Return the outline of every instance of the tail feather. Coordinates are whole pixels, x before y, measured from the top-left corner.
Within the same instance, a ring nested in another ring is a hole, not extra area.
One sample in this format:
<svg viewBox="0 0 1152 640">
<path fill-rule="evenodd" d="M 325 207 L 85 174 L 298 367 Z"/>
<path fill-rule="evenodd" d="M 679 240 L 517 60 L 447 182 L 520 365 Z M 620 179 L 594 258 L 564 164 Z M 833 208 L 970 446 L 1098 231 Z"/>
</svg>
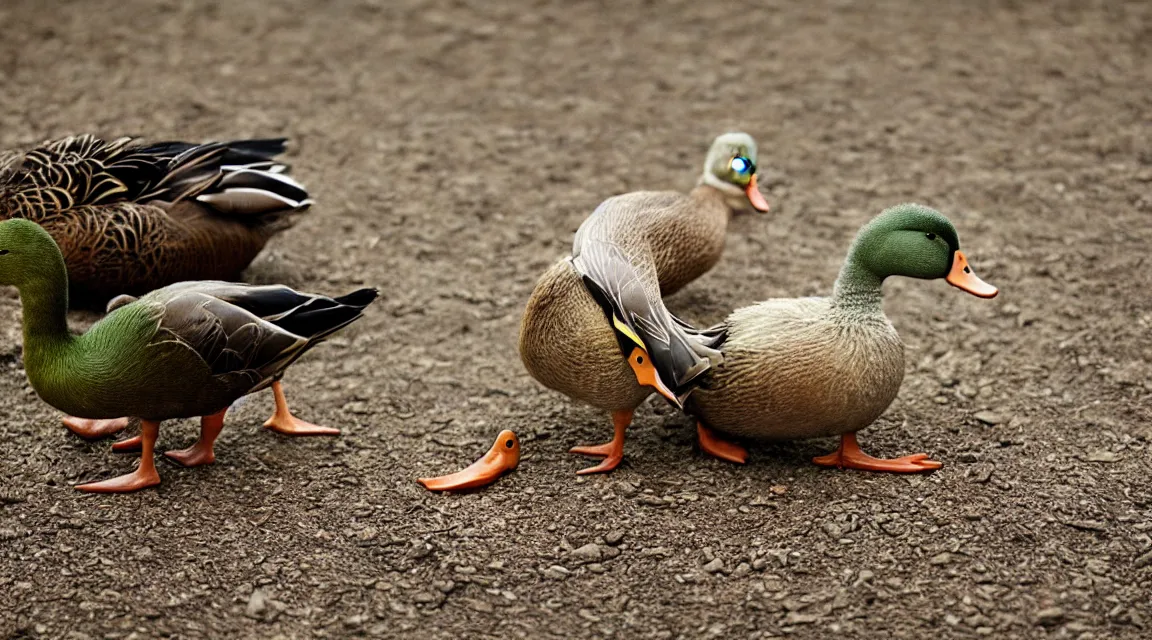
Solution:
<svg viewBox="0 0 1152 640">
<path fill-rule="evenodd" d="M 192 197 L 222 214 L 268 223 L 278 220 L 282 214 L 305 211 L 312 203 L 306 188 L 286 174 L 288 166 L 273 159 L 285 151 L 286 138 L 273 138 L 197 144 L 178 141 L 166 141 L 136 148 L 133 154 L 121 164 L 125 167 L 159 163 L 165 167 L 164 175 L 138 197 L 137 201 L 158 200 L 172 202 Z"/>
<path fill-rule="evenodd" d="M 268 319 L 281 328 L 294 334 L 306 337 L 311 341 L 318 341 L 353 322 L 360 317 L 367 306 L 378 298 L 378 290 L 371 288 L 365 288 L 336 299 L 318 296 L 282 315 L 274 320 Z"/>
</svg>

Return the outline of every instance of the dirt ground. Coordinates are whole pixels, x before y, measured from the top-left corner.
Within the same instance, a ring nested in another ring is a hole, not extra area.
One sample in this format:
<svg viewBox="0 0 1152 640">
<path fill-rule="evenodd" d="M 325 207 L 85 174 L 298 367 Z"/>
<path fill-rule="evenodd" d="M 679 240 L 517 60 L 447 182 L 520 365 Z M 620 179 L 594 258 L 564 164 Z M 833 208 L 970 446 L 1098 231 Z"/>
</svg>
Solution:
<svg viewBox="0 0 1152 640">
<path fill-rule="evenodd" d="M 19 345 L 19 306 L 13 291 L 0 294 L 0 632 L 5 637 L 97 638 L 204 637 L 586 638 L 1152 638 L 1152 177 L 1152 4 L 1142 1 L 660 3 L 391 1 L 313 3 L 8 0 L 0 6 L 0 147 L 82 132 L 190 139 L 290 135 L 295 175 L 315 191 L 317 205 L 295 228 L 275 239 L 247 276 L 331 294 L 375 284 L 384 294 L 362 321 L 294 366 L 285 384 L 301 417 L 346 429 L 339 439 L 287 440 L 259 429 L 272 401 L 262 393 L 231 413 L 213 467 L 185 470 L 164 462 L 160 488 L 117 497 L 80 494 L 71 485 L 126 472 L 135 460 L 71 436 L 26 384 Z M 588 461 L 565 450 L 609 437 L 608 417 L 540 387 L 522 369 L 515 348 L 519 317 L 538 274 L 567 251 L 578 223 L 606 196 L 636 189 L 691 187 L 712 136 L 733 128 L 756 135 L 770 215 L 737 217 L 722 264 L 669 302 L 673 311 L 696 322 L 717 322 L 732 308 L 764 298 L 827 293 L 855 229 L 886 206 L 915 199 L 953 218 L 975 269 L 1003 290 L 995 301 L 977 300 L 939 282 L 891 281 L 885 307 L 908 345 L 908 376 L 896 404 L 860 439 L 873 454 L 892 456 L 926 450 L 946 465 L 932 475 L 906 477 L 818 469 L 808 459 L 835 446 L 831 439 L 754 447 L 746 467 L 701 456 L 690 420 L 652 399 L 638 411 L 622 468 L 607 476 L 575 477 Z M 455 470 L 479 456 L 503 427 L 521 434 L 525 456 L 518 471 L 486 490 L 468 495 L 431 495 L 413 478 Z M 197 431 L 191 420 L 162 428 L 163 448 L 185 446 Z"/>
</svg>

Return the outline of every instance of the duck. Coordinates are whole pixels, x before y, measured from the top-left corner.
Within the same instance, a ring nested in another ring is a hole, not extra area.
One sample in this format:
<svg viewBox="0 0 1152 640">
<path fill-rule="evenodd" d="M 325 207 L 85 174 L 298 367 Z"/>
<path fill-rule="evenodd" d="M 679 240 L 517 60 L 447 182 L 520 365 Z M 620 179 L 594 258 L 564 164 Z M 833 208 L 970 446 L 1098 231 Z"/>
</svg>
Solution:
<svg viewBox="0 0 1152 640">
<path fill-rule="evenodd" d="M 286 174 L 288 166 L 272 159 L 285 151 L 286 138 L 201 143 L 174 141 L 144 144 L 130 137 L 108 140 L 85 134 L 46 142 L 25 152 L 8 152 L 0 162 L 0 220 L 19 218 L 35 221 L 53 236 L 64 255 L 70 278 L 70 302 L 78 307 L 99 307 L 118 294 L 139 295 L 175 282 L 195 280 L 236 280 L 274 235 L 292 226 L 299 215 L 313 204 L 306 188 Z"/>
<path fill-rule="evenodd" d="M 959 246 L 958 233 L 951 221 L 939 212 L 923 205 L 903 204 L 885 210 L 860 229 L 835 282 L 831 296 L 767 300 L 732 312 L 717 329 L 725 336 L 716 346 L 723 354 L 723 362 L 700 378 L 686 399 L 685 410 L 697 419 L 698 440 L 702 451 L 731 462 L 744 463 L 748 452 L 730 437 L 770 440 L 784 440 L 840 436 L 838 450 L 813 460 L 819 466 L 910 474 L 938 469 L 943 465 L 923 452 L 894 459 L 875 458 L 861 451 L 856 434 L 876 421 L 893 401 L 901 386 L 905 369 L 904 347 L 898 333 L 883 311 L 882 284 L 891 276 L 944 280 L 949 284 L 979 298 L 995 298 L 999 289 L 977 277 Z"/>
<path fill-rule="evenodd" d="M 225 413 L 237 399 L 270 387 L 273 391 L 277 409 L 265 426 L 285 435 L 336 435 L 338 430 L 307 423 L 291 414 L 280 383 L 288 366 L 330 335 L 360 318 L 379 293 L 368 287 L 337 298 L 298 292 L 284 285 L 261 286 L 214 281 L 193 281 L 173 284 L 138 297 L 117 297 L 114 308 L 82 335 L 72 335 L 67 328 L 68 282 L 64 257 L 50 234 L 36 223 L 23 219 L 0 221 L 0 285 L 16 286 L 23 309 L 23 355 L 26 374 L 37 395 L 51 406 L 79 418 L 108 419 L 131 415 L 141 421 L 141 435 L 113 446 L 118 451 L 141 449 L 140 465 L 131 473 L 108 480 L 78 485 L 80 491 L 108 493 L 133 491 L 160 484 L 152 454 L 161 421 L 200 416 L 200 438 L 190 447 L 164 454 L 184 466 L 197 466 L 214 462 L 214 443 L 223 426 Z"/>
<path fill-rule="evenodd" d="M 695 329 L 669 313 L 662 297 L 672 294 L 713 267 L 722 253 L 728 221 L 734 213 L 749 209 L 767 213 L 769 206 L 758 188 L 756 178 L 757 145 L 747 133 L 735 132 L 718 136 L 710 146 L 698 184 L 690 193 L 641 191 L 616 196 L 603 201 L 578 228 L 571 253 L 552 265 L 536 283 L 521 320 L 518 347 L 524 367 L 540 384 L 612 415 L 614 438 L 605 444 L 571 448 L 572 453 L 603 458 L 599 464 L 577 471 L 582 474 L 612 471 L 622 462 L 625 433 L 638 406 L 654 391 L 681 407 L 678 393 L 719 361 L 720 353 L 712 346 L 721 336 L 716 332 Z"/>
</svg>

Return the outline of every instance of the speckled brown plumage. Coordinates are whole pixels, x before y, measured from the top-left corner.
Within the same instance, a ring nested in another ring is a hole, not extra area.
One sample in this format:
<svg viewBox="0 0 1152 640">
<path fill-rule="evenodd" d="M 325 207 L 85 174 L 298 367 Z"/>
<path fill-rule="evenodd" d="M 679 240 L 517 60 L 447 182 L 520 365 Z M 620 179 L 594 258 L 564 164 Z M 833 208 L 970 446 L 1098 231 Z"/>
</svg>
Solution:
<svg viewBox="0 0 1152 640">
<path fill-rule="evenodd" d="M 175 142 L 141 146 L 126 138 L 108 142 L 92 136 L 79 136 L 48 143 L 21 154 L 9 154 L 6 166 L 0 172 L 0 219 L 23 218 L 37 222 L 49 232 L 60 247 L 68 267 L 71 301 L 82 306 L 99 305 L 118 294 L 140 294 L 177 281 L 211 279 L 236 279 L 272 235 L 290 226 L 293 214 L 309 207 L 306 190 L 280 173 L 286 168 L 270 159 L 283 150 L 283 140 L 245 141 L 199 145 Z"/>
<path fill-rule="evenodd" d="M 728 222 L 733 212 L 724 195 L 711 186 L 700 185 L 687 194 L 669 191 L 656 192 L 650 191 L 630 193 L 608 199 L 596 209 L 603 214 L 590 219 L 604 236 L 613 238 L 624 247 L 645 247 L 647 256 L 652 262 L 662 295 L 668 297 L 713 268 L 723 253 Z"/>
<path fill-rule="evenodd" d="M 606 411 L 616 411 L 635 408 L 652 392 L 652 388 L 639 385 L 634 374 L 621 353 L 620 346 L 601 308 L 588 291 L 569 259 L 558 262 L 546 271 L 538 282 L 523 315 L 519 337 L 519 352 L 526 368 L 539 382 L 572 398 Z"/>
<path fill-rule="evenodd" d="M 733 312 L 725 322 L 729 335 L 722 348 L 725 361 L 709 373 L 704 382 L 689 398 L 688 410 L 702 418 L 709 427 L 737 436 L 764 439 L 788 439 L 826 436 L 854 432 L 874 422 L 896 397 L 904 375 L 903 343 L 876 303 L 874 314 L 835 307 L 832 298 L 773 299 Z"/>
</svg>

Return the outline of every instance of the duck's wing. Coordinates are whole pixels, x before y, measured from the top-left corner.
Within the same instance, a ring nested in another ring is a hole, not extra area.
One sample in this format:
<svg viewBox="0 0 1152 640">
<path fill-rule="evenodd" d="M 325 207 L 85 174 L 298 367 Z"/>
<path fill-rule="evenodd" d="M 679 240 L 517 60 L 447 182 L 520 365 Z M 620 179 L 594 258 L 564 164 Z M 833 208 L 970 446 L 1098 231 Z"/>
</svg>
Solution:
<svg viewBox="0 0 1152 640">
<path fill-rule="evenodd" d="M 314 340 L 319 340 L 358 319 L 365 308 L 378 298 L 378 291 L 373 288 L 360 289 L 344 296 L 336 297 L 300 292 L 284 285 L 259 285 L 214 281 L 198 281 L 174 284 L 168 288 L 175 291 L 197 291 L 236 306 L 260 318 L 292 333 Z"/>
<path fill-rule="evenodd" d="M 160 301 L 163 309 L 156 341 L 175 341 L 193 352 L 222 380 L 230 387 L 251 391 L 259 390 L 279 378 L 287 367 L 325 337 L 359 318 L 364 308 L 376 298 L 376 290 L 366 289 L 338 298 L 299 293 L 283 286 L 250 286 L 218 282 L 194 282 L 175 285 L 149 296 L 149 301 Z"/>
<path fill-rule="evenodd" d="M 284 139 L 205 143 L 165 142 L 144 146 L 134 145 L 131 137 L 107 141 L 87 134 L 50 142 L 25 152 L 11 162 L 0 176 L 0 200 L 6 201 L 6 208 L 20 211 L 22 216 L 31 219 L 78 207 L 103 205 L 119 202 L 169 204 L 192 199 L 225 214 L 246 216 L 304 210 L 312 203 L 302 185 L 283 174 L 288 167 L 271 159 L 284 150 Z"/>
<path fill-rule="evenodd" d="M 723 359 L 720 352 L 709 345 L 712 339 L 694 330 L 690 331 L 669 312 L 663 303 L 651 258 L 644 255 L 644 244 L 626 248 L 621 244 L 584 236 L 574 252 L 572 261 L 590 292 L 604 310 L 619 338 L 625 357 L 635 345 L 643 348 L 649 355 L 662 383 L 676 393 L 690 386 L 693 381 Z"/>
</svg>

